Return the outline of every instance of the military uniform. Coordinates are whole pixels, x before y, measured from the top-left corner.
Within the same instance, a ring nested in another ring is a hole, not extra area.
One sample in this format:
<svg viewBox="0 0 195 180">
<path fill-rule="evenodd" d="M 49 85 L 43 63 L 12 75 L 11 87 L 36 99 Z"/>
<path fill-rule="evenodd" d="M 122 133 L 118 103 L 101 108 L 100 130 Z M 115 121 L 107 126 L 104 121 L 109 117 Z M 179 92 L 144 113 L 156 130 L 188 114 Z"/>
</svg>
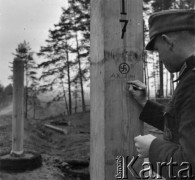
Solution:
<svg viewBox="0 0 195 180">
<path fill-rule="evenodd" d="M 155 138 L 152 142 L 149 151 L 149 160 L 153 166 L 155 172 L 157 169 L 157 162 L 163 163 L 164 162 L 168 163 L 172 160 L 172 161 L 178 163 L 172 167 L 173 171 L 171 173 L 167 166 L 162 168 L 162 174 L 165 178 L 170 179 L 170 173 L 176 177 L 173 179 L 180 179 L 178 175 L 180 171 L 180 177 L 186 175 L 187 171 L 182 174 L 181 169 L 187 168 L 185 162 L 189 162 L 190 166 L 190 172 L 193 174 L 188 174 L 187 179 L 195 179 L 195 54 L 186 60 L 181 68 L 179 78 L 175 81 L 179 81 L 179 82 L 171 100 L 166 107 L 148 100 L 140 116 L 140 120 L 141 120 L 163 131 L 164 131 L 164 139 Z M 166 11 L 155 13 L 150 17 L 149 22 L 150 29 L 149 30 L 150 40 L 146 47 L 147 50 L 154 50 L 154 43 L 156 38 L 160 35 L 165 34 L 171 32 L 184 31 L 188 31 L 195 32 L 195 10 L 170 10 Z M 194 178 L 190 178 L 191 175 L 194 175 Z"/>
<path fill-rule="evenodd" d="M 192 173 L 195 177 L 195 56 L 192 56 L 186 60 L 183 66 L 178 79 L 179 83 L 175 91 L 171 100 L 166 107 L 148 100 L 140 116 L 141 120 L 159 129 L 164 131 L 164 140 L 157 138 L 152 142 L 150 147 L 149 154 L 149 160 L 153 165 L 156 172 L 156 162 L 169 162 L 172 157 L 173 161 L 179 164 L 173 168 L 173 175 L 178 175 L 178 171 L 187 166 L 181 166 L 181 162 L 189 162 L 192 167 Z M 162 175 L 165 177 L 169 177 L 168 170 L 164 170 Z"/>
</svg>

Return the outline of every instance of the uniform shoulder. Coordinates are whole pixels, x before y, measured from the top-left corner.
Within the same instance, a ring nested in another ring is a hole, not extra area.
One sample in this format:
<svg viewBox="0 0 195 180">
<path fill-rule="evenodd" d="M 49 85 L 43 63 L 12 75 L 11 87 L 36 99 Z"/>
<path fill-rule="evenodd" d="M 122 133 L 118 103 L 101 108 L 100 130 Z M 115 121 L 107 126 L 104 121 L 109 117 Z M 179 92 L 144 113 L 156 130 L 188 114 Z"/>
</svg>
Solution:
<svg viewBox="0 0 195 180">
<path fill-rule="evenodd" d="M 194 68 L 190 70 L 188 70 L 188 71 L 184 76 L 182 80 L 181 79 L 181 83 L 185 85 L 185 84 L 189 84 L 190 82 L 191 85 L 195 85 L 195 68 Z"/>
<path fill-rule="evenodd" d="M 179 83 L 175 93 L 174 100 L 176 106 L 178 107 L 182 107 L 183 104 L 187 104 L 192 107 L 194 107 L 195 99 L 195 68 L 194 70 L 190 69 L 188 73 L 185 74 L 185 78 L 184 76 Z"/>
</svg>

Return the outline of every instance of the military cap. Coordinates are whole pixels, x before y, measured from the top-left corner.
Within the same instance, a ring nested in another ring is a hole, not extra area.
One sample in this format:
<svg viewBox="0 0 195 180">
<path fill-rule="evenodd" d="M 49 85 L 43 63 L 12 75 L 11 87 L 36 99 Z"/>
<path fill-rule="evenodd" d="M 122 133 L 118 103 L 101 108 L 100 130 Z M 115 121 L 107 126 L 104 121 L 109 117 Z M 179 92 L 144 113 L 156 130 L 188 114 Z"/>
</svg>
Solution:
<svg viewBox="0 0 195 180">
<path fill-rule="evenodd" d="M 155 38 L 159 35 L 162 34 L 172 32 L 190 30 L 195 31 L 195 10 L 179 9 L 173 9 L 171 10 L 165 10 L 157 12 L 150 16 L 149 21 L 149 32 L 150 40 L 148 44 L 146 46 L 146 50 L 154 50 L 153 46 Z"/>
</svg>

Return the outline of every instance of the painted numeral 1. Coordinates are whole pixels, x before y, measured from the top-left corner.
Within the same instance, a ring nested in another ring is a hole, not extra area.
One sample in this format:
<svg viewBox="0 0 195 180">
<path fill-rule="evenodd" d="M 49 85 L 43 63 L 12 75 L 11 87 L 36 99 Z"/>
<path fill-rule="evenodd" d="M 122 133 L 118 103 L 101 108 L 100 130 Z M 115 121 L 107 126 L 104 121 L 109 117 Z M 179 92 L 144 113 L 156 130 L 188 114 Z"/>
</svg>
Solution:
<svg viewBox="0 0 195 180">
<path fill-rule="evenodd" d="M 126 15 L 127 13 L 125 11 L 125 0 L 122 0 L 122 12 L 120 14 Z"/>
</svg>

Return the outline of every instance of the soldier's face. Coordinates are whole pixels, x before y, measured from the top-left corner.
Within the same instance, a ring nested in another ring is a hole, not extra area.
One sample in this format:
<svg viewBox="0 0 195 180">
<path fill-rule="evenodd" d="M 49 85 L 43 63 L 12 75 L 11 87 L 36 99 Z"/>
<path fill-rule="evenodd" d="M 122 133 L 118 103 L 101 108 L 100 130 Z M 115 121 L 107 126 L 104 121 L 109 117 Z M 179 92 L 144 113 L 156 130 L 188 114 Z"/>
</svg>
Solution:
<svg viewBox="0 0 195 180">
<path fill-rule="evenodd" d="M 159 60 L 162 61 L 166 69 L 171 73 L 179 71 L 178 61 L 177 56 L 175 53 L 173 53 L 170 47 L 170 43 L 169 43 L 161 38 L 162 37 L 157 37 L 154 43 L 154 47 L 155 49 L 159 54 Z"/>
</svg>

